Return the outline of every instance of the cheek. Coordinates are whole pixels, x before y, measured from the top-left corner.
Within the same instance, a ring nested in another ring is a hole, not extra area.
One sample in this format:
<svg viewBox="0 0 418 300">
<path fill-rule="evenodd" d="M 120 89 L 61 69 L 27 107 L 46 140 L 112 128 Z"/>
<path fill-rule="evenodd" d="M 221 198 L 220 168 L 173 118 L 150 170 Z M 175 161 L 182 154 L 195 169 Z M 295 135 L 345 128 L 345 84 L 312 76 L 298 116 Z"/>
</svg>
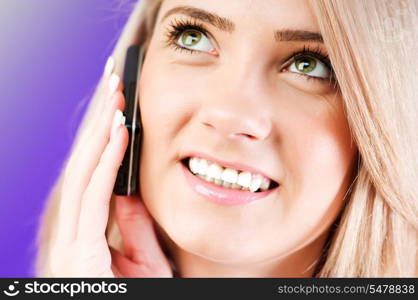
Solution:
<svg viewBox="0 0 418 300">
<path fill-rule="evenodd" d="M 294 170 L 298 177 L 300 182 L 304 184 L 309 184 L 309 182 L 316 181 L 315 176 L 322 175 L 324 181 L 341 179 L 347 171 L 350 160 L 350 138 L 343 125 L 338 122 L 327 121 L 312 123 L 303 127 L 303 119 L 298 126 L 294 126 L 292 138 L 288 137 L 291 142 L 288 145 L 289 162 L 294 166 L 289 170 Z M 291 157 L 289 150 L 293 149 Z"/>
<path fill-rule="evenodd" d="M 344 195 L 350 181 L 353 158 L 356 152 L 355 143 L 351 144 L 350 131 L 341 107 L 335 109 L 327 104 L 315 115 L 298 112 L 292 113 L 293 118 L 287 118 L 281 123 L 283 131 L 283 152 L 286 172 L 285 177 L 285 192 L 290 194 L 284 198 L 290 201 L 286 203 L 287 207 L 302 218 L 308 215 L 313 217 L 304 220 L 313 224 L 323 218 L 333 218 L 341 206 Z"/>
<path fill-rule="evenodd" d="M 152 67 L 145 71 L 141 78 L 140 89 L 140 105 L 144 126 L 149 124 L 153 126 L 153 133 L 169 125 L 169 121 L 173 120 L 173 117 L 178 115 L 177 111 L 182 108 L 181 101 L 178 96 L 178 95 L 182 93 L 182 87 L 178 85 L 178 82 L 172 80 L 170 75 L 158 76 L 158 74 L 167 74 L 156 70 L 152 70 Z"/>
<path fill-rule="evenodd" d="M 152 134 L 166 134 L 166 139 L 172 137 L 179 131 L 179 127 L 185 124 L 190 117 L 194 110 L 198 107 L 200 95 L 207 90 L 207 82 L 201 75 L 192 73 L 194 72 L 178 70 L 178 66 L 171 66 L 167 64 L 155 64 L 144 65 L 140 86 L 140 104 L 144 126 L 148 126 Z"/>
</svg>

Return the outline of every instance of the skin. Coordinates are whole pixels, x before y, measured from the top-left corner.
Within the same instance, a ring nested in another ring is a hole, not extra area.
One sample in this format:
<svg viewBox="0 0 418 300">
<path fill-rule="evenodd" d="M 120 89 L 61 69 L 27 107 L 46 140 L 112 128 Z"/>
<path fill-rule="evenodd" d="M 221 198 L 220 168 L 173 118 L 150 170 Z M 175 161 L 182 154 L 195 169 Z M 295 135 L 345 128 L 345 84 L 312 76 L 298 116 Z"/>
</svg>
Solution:
<svg viewBox="0 0 418 300">
<path fill-rule="evenodd" d="M 274 0 L 254 1 L 232 0 L 193 1 L 164 0 L 144 63 L 139 85 L 143 132 L 143 146 L 140 159 L 140 195 L 127 197 L 115 196 L 115 216 L 123 241 L 123 251 L 117 251 L 108 245 L 105 234 L 109 213 L 109 205 L 117 173 L 128 144 L 128 130 L 120 124 L 112 132 L 112 122 L 116 109 L 123 111 L 125 104 L 120 81 L 114 92 L 104 88 L 100 106 L 82 136 L 80 144 L 73 152 L 66 167 L 59 205 L 58 226 L 49 259 L 49 275 L 53 277 L 173 277 L 167 254 L 173 260 L 181 277 L 248 277 L 311 276 L 330 228 L 342 208 L 345 194 L 350 184 L 357 148 L 352 142 L 340 95 L 333 85 L 297 74 L 282 65 L 291 55 L 307 46 L 327 52 L 323 45 L 311 42 L 274 42 L 272 30 L 285 28 L 318 31 L 318 27 L 306 1 L 284 1 Z M 179 161 L 187 151 L 200 151 L 226 161 L 243 163 L 263 171 L 280 184 L 279 189 L 265 198 L 245 205 L 231 207 L 213 203 L 195 193 L 187 184 Z M 166 31 L 171 18 L 160 20 L 167 10 L 178 5 L 192 5 L 227 17 L 235 23 L 235 32 L 224 33 L 210 25 L 206 26 L 210 33 L 210 50 L 197 53 L 180 52 L 166 46 Z M 110 74 L 105 73 L 102 84 L 108 84 Z"/>
<path fill-rule="evenodd" d="M 115 218 L 123 238 L 123 251 L 121 252 L 109 246 L 105 234 L 109 213 L 110 201 L 118 170 L 128 145 L 128 129 L 124 126 L 113 122 L 113 117 L 117 109 L 124 111 L 125 101 L 122 91 L 121 81 L 113 92 L 105 86 L 101 88 L 100 105 L 83 134 L 78 146 L 72 153 L 66 166 L 59 204 L 58 225 L 56 232 L 56 238 L 51 245 L 48 264 L 48 277 L 172 277 L 172 270 L 158 243 L 152 223 L 152 219 L 138 196 L 115 196 Z M 105 73 L 102 83 L 109 84 L 110 74 Z"/>
<path fill-rule="evenodd" d="M 349 187 L 354 158 L 357 150 L 351 139 L 350 132 L 344 113 L 342 99 L 333 85 L 304 77 L 289 71 L 279 71 L 284 62 L 293 52 L 302 50 L 305 45 L 312 49 L 320 48 L 326 53 L 325 45 L 317 42 L 274 42 L 272 30 L 288 28 L 320 32 L 307 1 L 280 1 L 276 0 L 250 1 L 235 0 L 227 1 L 165 0 L 162 5 L 143 67 L 140 83 L 140 102 L 144 134 L 140 171 L 141 195 L 146 206 L 156 222 L 163 242 L 175 262 L 182 277 L 232 276 L 288 276 L 309 277 L 324 245 L 327 233 L 342 207 L 344 195 Z M 212 203 L 194 192 L 188 185 L 181 169 L 179 160 L 185 152 L 192 150 L 204 152 L 222 160 L 247 164 L 263 171 L 280 184 L 278 191 L 261 200 L 246 205 L 230 207 Z M 229 18 L 235 23 L 235 31 L 227 34 L 209 24 L 205 26 L 210 32 L 209 47 L 198 53 L 181 52 L 165 45 L 166 33 L 173 18 L 185 20 L 190 18 L 177 13 L 162 22 L 162 16 L 170 9 L 179 5 L 188 5 L 204 9 Z"/>
</svg>

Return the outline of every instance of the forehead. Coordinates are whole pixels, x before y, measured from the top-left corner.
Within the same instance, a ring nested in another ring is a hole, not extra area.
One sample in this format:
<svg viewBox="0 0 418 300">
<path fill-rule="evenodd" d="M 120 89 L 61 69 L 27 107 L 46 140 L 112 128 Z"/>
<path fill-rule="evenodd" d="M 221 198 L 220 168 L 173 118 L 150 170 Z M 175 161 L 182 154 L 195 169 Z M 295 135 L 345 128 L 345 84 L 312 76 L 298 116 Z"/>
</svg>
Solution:
<svg viewBox="0 0 418 300">
<path fill-rule="evenodd" d="M 318 31 L 318 26 L 315 18 L 307 0 L 209 0 L 164 0 L 161 7 L 159 15 L 159 21 L 165 13 L 175 7 L 180 6 L 189 6 L 203 9 L 232 21 L 235 25 L 237 31 L 250 29 L 254 30 L 258 28 L 263 29 L 269 28 L 280 29 L 284 28 L 291 29 L 297 29 L 314 31 Z"/>
</svg>

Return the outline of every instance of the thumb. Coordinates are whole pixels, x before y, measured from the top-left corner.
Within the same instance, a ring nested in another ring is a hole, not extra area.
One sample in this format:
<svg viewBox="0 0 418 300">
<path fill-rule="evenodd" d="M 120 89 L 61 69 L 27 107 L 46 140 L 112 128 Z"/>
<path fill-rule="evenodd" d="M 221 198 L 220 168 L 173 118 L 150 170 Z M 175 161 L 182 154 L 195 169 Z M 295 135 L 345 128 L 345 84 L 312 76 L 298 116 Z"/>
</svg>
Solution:
<svg viewBox="0 0 418 300">
<path fill-rule="evenodd" d="M 152 266 L 157 266 L 161 264 L 165 265 L 169 265 L 168 261 L 163 252 L 159 244 L 154 228 L 152 218 L 145 206 L 142 200 L 139 196 L 115 196 L 115 210 L 116 220 L 122 235 L 122 239 L 125 256 L 138 264 L 144 264 Z"/>
</svg>

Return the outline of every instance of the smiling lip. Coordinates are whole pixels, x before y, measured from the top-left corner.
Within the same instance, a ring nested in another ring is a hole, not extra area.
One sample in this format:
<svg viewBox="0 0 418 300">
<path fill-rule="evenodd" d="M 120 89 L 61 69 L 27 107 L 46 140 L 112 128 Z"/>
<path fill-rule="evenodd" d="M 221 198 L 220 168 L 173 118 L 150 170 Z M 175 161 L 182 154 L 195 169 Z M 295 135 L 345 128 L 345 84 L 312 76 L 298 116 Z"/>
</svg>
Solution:
<svg viewBox="0 0 418 300">
<path fill-rule="evenodd" d="M 268 179 L 279 184 L 279 183 L 263 172 L 252 167 L 239 163 L 232 163 L 220 160 L 219 160 L 204 153 L 195 151 L 191 151 L 193 152 L 188 152 L 180 159 L 182 160 L 189 157 L 194 157 L 203 158 L 209 161 L 217 164 L 225 168 L 230 168 L 235 169 L 241 171 L 247 171 L 254 174 L 259 174 Z"/>
<path fill-rule="evenodd" d="M 187 181 L 192 190 L 204 197 L 210 201 L 229 206 L 236 205 L 242 205 L 257 200 L 267 197 L 269 195 L 273 192 L 277 190 L 279 186 L 269 190 L 261 192 L 251 192 L 247 191 L 221 187 L 213 183 L 208 182 L 192 174 L 186 166 L 180 163 L 185 175 Z"/>
</svg>

